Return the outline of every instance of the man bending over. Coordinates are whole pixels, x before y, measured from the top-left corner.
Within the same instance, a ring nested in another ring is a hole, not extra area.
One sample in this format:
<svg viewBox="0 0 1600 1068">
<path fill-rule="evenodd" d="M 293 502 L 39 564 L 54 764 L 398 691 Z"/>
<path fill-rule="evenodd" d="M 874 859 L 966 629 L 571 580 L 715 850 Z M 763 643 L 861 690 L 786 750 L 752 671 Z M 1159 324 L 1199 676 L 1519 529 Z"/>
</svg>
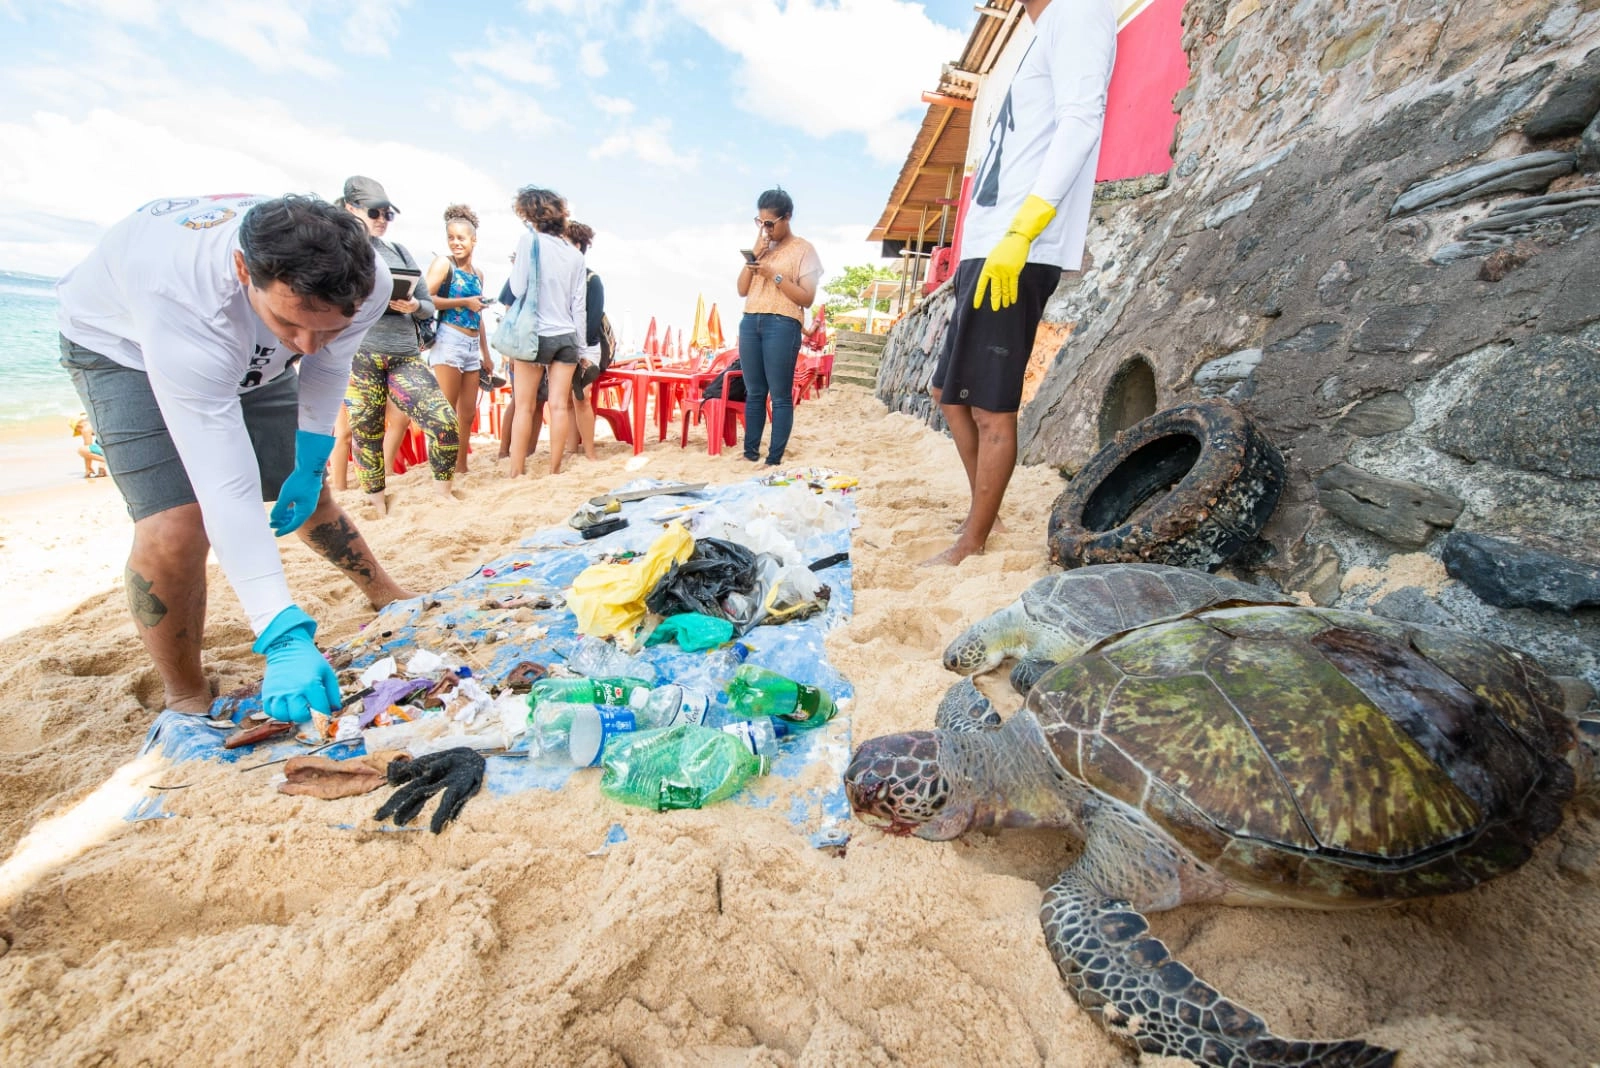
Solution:
<svg viewBox="0 0 1600 1068">
<path fill-rule="evenodd" d="M 213 548 L 259 639 L 252 648 L 266 657 L 262 697 L 269 715 L 298 722 L 341 705 L 335 674 L 313 644 L 316 622 L 292 602 L 274 537 L 294 532 L 353 581 L 375 608 L 410 596 L 376 562 L 363 538 L 322 483 L 354 350 L 388 303 L 392 282 L 355 216 L 312 197 L 224 195 L 154 200 L 111 228 L 93 252 L 57 284 L 62 359 L 104 447 L 107 465 L 135 523 L 125 582 L 135 625 L 164 682 L 166 709 L 204 714 L 213 698 L 201 665 L 208 548 Z M 268 520 L 262 501 L 276 501 Z"/>
</svg>

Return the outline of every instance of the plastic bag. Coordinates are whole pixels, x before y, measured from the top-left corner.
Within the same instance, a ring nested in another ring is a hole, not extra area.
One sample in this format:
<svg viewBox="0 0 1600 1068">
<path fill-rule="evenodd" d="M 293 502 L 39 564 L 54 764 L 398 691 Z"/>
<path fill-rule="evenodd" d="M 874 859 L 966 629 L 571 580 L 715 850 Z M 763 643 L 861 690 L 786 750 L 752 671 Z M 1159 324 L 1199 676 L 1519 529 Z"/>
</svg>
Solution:
<svg viewBox="0 0 1600 1068">
<path fill-rule="evenodd" d="M 702 538 L 694 543 L 693 554 L 685 561 L 672 568 L 645 602 L 650 611 L 665 616 L 686 613 L 697 613 L 721 619 L 730 618 L 723 600 L 734 594 L 751 594 L 757 587 L 757 563 L 754 554 L 742 545 L 718 538 Z"/>
<path fill-rule="evenodd" d="M 673 522 L 643 555 L 625 564 L 594 564 L 575 577 L 567 598 L 568 607 L 574 612 L 580 632 L 601 637 L 628 630 L 643 620 L 646 613 L 646 598 L 674 565 L 689 559 L 695 548 L 695 540 L 681 523 Z"/>
<path fill-rule="evenodd" d="M 725 619 L 701 613 L 693 612 L 670 615 L 661 621 L 646 641 L 647 647 L 673 641 L 685 652 L 697 652 L 716 647 L 730 640 L 734 633 L 733 625 Z"/>
</svg>

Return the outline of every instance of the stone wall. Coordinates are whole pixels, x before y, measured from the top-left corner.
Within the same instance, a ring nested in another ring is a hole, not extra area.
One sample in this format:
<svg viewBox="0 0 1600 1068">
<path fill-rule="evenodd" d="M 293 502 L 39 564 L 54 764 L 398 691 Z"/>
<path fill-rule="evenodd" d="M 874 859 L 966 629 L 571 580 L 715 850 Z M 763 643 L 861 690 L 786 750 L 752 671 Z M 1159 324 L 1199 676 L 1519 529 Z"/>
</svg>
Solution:
<svg viewBox="0 0 1600 1068">
<path fill-rule="evenodd" d="M 1075 469 L 1130 418 L 1120 382 L 1152 376 L 1157 407 L 1217 394 L 1236 401 L 1285 452 L 1290 480 L 1261 552 L 1239 566 L 1247 577 L 1310 593 L 1319 602 L 1468 627 L 1532 651 L 1556 670 L 1600 676 L 1600 199 L 1600 0 L 1458 0 L 1454 3 L 1188 1 L 1184 18 L 1192 81 L 1179 95 L 1174 169 L 1163 189 L 1097 205 L 1084 273 L 1063 281 L 1046 314 L 1074 328 L 1021 418 L 1022 459 Z"/>
</svg>

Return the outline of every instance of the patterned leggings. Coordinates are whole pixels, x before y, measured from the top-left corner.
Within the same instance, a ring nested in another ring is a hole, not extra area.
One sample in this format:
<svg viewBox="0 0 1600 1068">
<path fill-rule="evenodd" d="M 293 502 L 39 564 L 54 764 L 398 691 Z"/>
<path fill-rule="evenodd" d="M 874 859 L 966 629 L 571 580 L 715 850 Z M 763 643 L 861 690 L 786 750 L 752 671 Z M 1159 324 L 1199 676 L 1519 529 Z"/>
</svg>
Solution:
<svg viewBox="0 0 1600 1068">
<path fill-rule="evenodd" d="M 421 428 L 428 440 L 429 462 L 435 481 L 452 480 L 461 437 L 456 416 L 421 355 L 398 356 L 362 349 L 354 356 L 347 396 L 350 410 L 349 417 L 358 476 L 363 491 L 374 494 L 385 489 L 386 475 L 383 458 L 386 402 L 391 396 L 399 409 Z"/>
</svg>

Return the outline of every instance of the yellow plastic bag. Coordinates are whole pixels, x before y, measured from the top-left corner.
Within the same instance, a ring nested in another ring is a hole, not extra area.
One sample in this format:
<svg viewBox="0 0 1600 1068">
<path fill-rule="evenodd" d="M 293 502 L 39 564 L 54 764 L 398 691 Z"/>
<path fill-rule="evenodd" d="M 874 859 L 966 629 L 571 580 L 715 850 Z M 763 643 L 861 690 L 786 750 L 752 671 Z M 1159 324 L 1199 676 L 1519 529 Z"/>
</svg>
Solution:
<svg viewBox="0 0 1600 1068">
<path fill-rule="evenodd" d="M 566 602 L 575 615 L 579 632 L 599 637 L 605 637 L 636 627 L 646 616 L 645 599 L 673 565 L 687 560 L 694 550 L 694 538 L 681 523 L 673 522 L 643 555 L 625 564 L 595 564 L 584 570 L 574 580 Z"/>
</svg>

